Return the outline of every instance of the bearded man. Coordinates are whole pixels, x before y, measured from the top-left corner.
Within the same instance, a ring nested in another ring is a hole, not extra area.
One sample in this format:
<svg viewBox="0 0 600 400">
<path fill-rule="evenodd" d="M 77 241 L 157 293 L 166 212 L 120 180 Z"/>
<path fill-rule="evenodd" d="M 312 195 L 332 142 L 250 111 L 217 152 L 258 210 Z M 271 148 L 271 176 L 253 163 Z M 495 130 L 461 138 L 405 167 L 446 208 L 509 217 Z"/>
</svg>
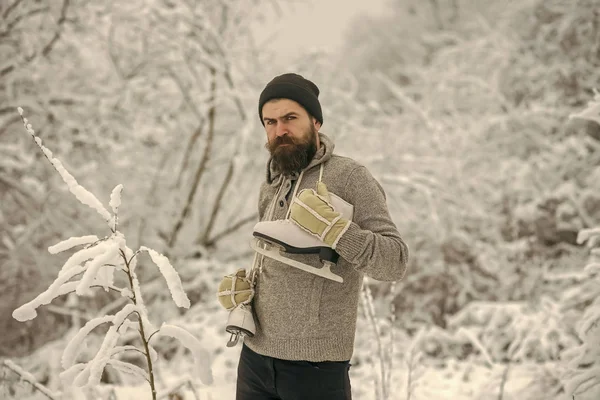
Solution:
<svg viewBox="0 0 600 400">
<path fill-rule="evenodd" d="M 351 400 L 349 371 L 354 345 L 359 296 L 364 275 L 380 281 L 398 281 L 405 275 L 409 251 L 390 216 L 383 188 L 365 167 L 352 159 L 334 154 L 334 143 L 329 137 L 319 131 L 323 123 L 318 86 L 298 74 L 286 73 L 271 80 L 260 94 L 258 112 L 267 136 L 266 146 L 271 156 L 267 164 L 265 182 L 261 185 L 258 206 L 260 221 L 271 221 L 285 219 L 291 206 L 289 218 L 309 233 L 310 228 L 294 206 L 294 193 L 302 193 L 304 205 L 319 202 L 330 209 L 328 216 L 317 216 L 318 221 L 334 216 L 332 225 L 320 239 L 339 254 L 339 260 L 332 270 L 344 279 L 340 283 L 294 268 L 274 259 L 263 257 L 253 271 L 257 273 L 252 301 L 256 330 L 254 337 L 245 337 L 238 367 L 236 400 Z M 327 201 L 329 193 L 337 195 L 354 207 L 352 221 L 341 218 Z M 317 267 L 321 265 L 316 255 L 295 255 L 295 259 Z M 323 210 L 319 208 L 310 211 L 315 215 Z M 317 192 L 309 189 L 320 187 Z"/>
</svg>

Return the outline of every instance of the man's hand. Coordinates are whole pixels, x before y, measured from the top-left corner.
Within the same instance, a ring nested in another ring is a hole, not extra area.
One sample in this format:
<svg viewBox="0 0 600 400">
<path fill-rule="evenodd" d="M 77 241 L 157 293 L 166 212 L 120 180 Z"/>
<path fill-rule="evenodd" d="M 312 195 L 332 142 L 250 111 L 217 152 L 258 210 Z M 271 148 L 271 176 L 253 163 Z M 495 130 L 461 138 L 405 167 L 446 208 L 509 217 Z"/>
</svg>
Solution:
<svg viewBox="0 0 600 400">
<path fill-rule="evenodd" d="M 228 275 L 223 278 L 219 286 L 217 294 L 218 299 L 221 305 L 228 310 L 231 310 L 240 304 L 247 304 L 252 300 L 254 293 L 250 280 L 246 278 L 246 273 L 244 269 L 240 269 L 234 274 Z"/>
<path fill-rule="evenodd" d="M 340 237 L 346 232 L 350 224 L 349 220 L 342 218 L 341 214 L 334 209 L 330 202 L 329 193 L 325 184 L 320 181 L 317 185 L 317 193 L 312 189 L 305 189 L 299 192 L 298 196 L 292 200 L 290 215 L 290 219 L 297 225 L 306 231 L 315 236 L 335 250 Z"/>
</svg>

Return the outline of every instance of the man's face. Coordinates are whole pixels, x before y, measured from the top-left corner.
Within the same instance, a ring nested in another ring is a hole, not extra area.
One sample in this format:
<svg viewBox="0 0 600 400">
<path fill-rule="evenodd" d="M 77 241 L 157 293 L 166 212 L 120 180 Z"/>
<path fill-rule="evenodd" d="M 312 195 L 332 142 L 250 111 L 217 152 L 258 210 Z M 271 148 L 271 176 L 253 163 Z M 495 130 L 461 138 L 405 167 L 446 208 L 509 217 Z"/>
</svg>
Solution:
<svg viewBox="0 0 600 400">
<path fill-rule="evenodd" d="M 309 164 L 320 146 L 318 135 L 320 123 L 310 116 L 302 106 L 293 100 L 285 99 L 278 99 L 267 102 L 263 107 L 263 119 L 268 141 L 265 146 L 269 151 L 278 170 L 287 175 L 295 172 L 299 172 Z"/>
</svg>

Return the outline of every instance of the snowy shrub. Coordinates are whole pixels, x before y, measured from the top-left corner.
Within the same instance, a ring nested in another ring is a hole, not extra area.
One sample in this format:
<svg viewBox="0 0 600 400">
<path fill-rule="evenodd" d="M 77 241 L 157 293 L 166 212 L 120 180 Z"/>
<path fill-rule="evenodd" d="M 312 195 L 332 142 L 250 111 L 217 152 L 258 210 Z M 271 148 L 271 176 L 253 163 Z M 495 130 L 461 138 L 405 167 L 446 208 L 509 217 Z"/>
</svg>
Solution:
<svg viewBox="0 0 600 400">
<path fill-rule="evenodd" d="M 19 108 L 25 127 L 43 153 L 68 186 L 69 190 L 80 202 L 96 211 L 109 226 L 110 234 L 102 238 L 95 235 L 72 237 L 49 247 L 48 251 L 53 254 L 80 247 L 75 253 L 69 257 L 48 289 L 32 300 L 13 311 L 13 317 L 19 321 L 26 321 L 37 317 L 37 307 L 49 304 L 57 297 L 71 293 L 81 296 L 93 296 L 97 290 L 115 291 L 129 301 L 115 314 L 99 316 L 88 321 L 68 343 L 62 355 L 61 364 L 64 370 L 60 375 L 65 387 L 92 388 L 99 385 L 105 368 L 110 365 L 115 370 L 147 380 L 152 390 L 152 398 L 156 400 L 156 389 L 152 364 L 157 360 L 157 354 L 150 342 L 156 336 L 168 336 L 179 340 L 183 346 L 189 349 L 195 358 L 197 375 L 204 384 L 212 383 L 209 355 L 201 346 L 197 339 L 182 328 L 164 323 L 157 329 L 151 323 L 143 300 L 139 281 L 136 274 L 137 255 L 146 251 L 165 279 L 173 300 L 178 307 L 189 308 L 190 302 L 184 290 L 179 275 L 166 257 L 152 249 L 142 246 L 135 252 L 128 246 L 124 235 L 118 231 L 118 210 L 121 204 L 122 185 L 117 185 L 111 193 L 109 203 L 112 213 L 91 193 L 81 186 L 37 136 Z M 108 324 L 109 328 L 94 357 L 90 360 L 79 362 L 81 350 L 85 347 L 86 337 L 99 326 Z M 127 352 L 137 352 L 143 354 L 148 370 L 120 360 L 120 355 Z M 137 330 L 142 345 L 141 349 L 131 345 L 119 345 L 120 339 L 130 331 Z M 120 286 L 116 283 L 121 276 L 125 284 Z"/>
<path fill-rule="evenodd" d="M 378 400 L 387 400 L 391 398 L 391 373 L 394 367 L 393 361 L 394 345 L 395 340 L 394 333 L 395 312 L 393 301 L 390 305 L 390 319 L 388 328 L 389 342 L 387 346 L 383 341 L 382 331 L 383 327 L 382 321 L 377 318 L 377 314 L 373 303 L 374 299 L 369 286 L 369 279 L 365 276 L 361 296 L 361 303 L 365 315 L 373 331 L 377 346 L 376 356 L 373 360 L 374 364 L 378 361 L 378 365 L 373 365 L 378 372 L 375 378 L 375 398 Z M 392 283 L 392 293 L 395 285 Z"/>
<path fill-rule="evenodd" d="M 591 249 L 590 262 L 585 266 L 584 271 L 587 276 L 587 281 L 591 283 L 587 296 L 587 306 L 577 327 L 577 333 L 581 341 L 580 345 L 569 350 L 563 355 L 563 359 L 568 362 L 567 366 L 568 370 L 564 377 L 565 383 L 565 389 L 568 395 L 578 400 L 596 399 L 600 398 L 600 227 L 580 230 L 577 240 L 579 244 L 586 243 Z M 594 100 L 589 103 L 587 107 L 579 113 L 572 115 L 571 118 L 578 118 L 588 120 L 600 124 L 600 93 L 595 90 Z"/>
<path fill-rule="evenodd" d="M 557 360 L 562 350 L 576 345 L 576 340 L 569 331 L 569 328 L 564 325 L 559 305 L 547 297 L 543 297 L 537 306 L 519 302 L 509 303 L 473 302 L 449 319 L 448 328 L 456 331 L 451 340 L 433 336 L 430 345 L 445 346 L 460 344 L 474 345 L 487 358 L 490 363 L 510 361 L 526 361 L 531 360 L 539 362 Z"/>
<path fill-rule="evenodd" d="M 580 243 L 588 242 L 589 246 L 592 247 L 590 263 L 583 270 L 589 275 L 589 279 L 595 282 L 596 293 L 584 313 L 582 318 L 577 327 L 577 332 L 581 340 L 581 344 L 565 352 L 562 358 L 568 362 L 568 370 L 565 376 L 565 389 L 569 396 L 574 396 L 577 400 L 596 399 L 600 396 L 600 249 L 598 245 L 600 237 L 600 228 L 582 230 L 578 237 Z"/>
</svg>

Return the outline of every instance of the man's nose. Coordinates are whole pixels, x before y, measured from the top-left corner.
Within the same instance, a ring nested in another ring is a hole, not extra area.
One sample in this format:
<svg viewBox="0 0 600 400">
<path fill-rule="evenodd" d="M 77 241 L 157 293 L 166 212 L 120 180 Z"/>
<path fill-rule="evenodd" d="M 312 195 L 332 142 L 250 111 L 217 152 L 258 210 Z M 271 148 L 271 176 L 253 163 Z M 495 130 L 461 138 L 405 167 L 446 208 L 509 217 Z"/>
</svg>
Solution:
<svg viewBox="0 0 600 400">
<path fill-rule="evenodd" d="M 276 135 L 279 137 L 284 135 L 288 133 L 287 127 L 282 123 L 278 123 L 276 127 Z"/>
</svg>

